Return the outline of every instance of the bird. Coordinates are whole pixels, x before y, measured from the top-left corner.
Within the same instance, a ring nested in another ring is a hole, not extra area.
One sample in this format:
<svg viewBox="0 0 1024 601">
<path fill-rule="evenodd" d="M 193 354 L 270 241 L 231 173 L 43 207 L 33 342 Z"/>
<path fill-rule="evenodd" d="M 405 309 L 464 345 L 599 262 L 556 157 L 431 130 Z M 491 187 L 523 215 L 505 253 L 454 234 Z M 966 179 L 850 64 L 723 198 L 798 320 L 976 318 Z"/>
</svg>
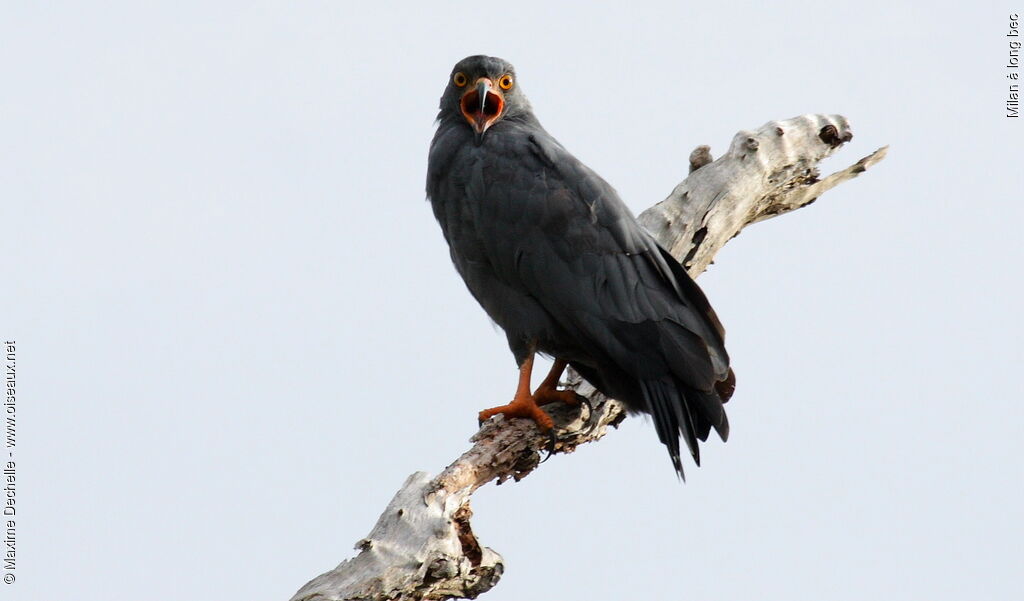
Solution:
<svg viewBox="0 0 1024 601">
<path fill-rule="evenodd" d="M 604 394 L 621 402 L 630 414 L 648 414 L 680 480 L 685 478 L 679 448 L 682 439 L 697 466 L 701 465 L 698 441 L 706 441 L 712 427 L 725 442 L 730 428 L 724 407 L 735 389 L 735 377 L 724 344 L 724 329 L 703 292 L 682 267 L 637 221 L 613 187 L 571 153 L 543 128 L 521 88 L 513 65 L 497 56 L 473 55 L 456 63 L 440 99 L 436 131 L 429 148 L 426 194 L 449 248 L 451 260 L 473 297 L 504 332 L 520 373 L 512 402 L 479 412 L 480 423 L 496 415 L 534 420 L 541 432 L 554 436 L 552 418 L 540 407 L 551 402 L 579 403 L 574 391 L 557 389 L 564 370 L 569 365 Z M 535 355 L 553 357 L 553 366 L 539 386 L 530 392 Z M 571 86 L 577 95 L 587 88 Z"/>
</svg>

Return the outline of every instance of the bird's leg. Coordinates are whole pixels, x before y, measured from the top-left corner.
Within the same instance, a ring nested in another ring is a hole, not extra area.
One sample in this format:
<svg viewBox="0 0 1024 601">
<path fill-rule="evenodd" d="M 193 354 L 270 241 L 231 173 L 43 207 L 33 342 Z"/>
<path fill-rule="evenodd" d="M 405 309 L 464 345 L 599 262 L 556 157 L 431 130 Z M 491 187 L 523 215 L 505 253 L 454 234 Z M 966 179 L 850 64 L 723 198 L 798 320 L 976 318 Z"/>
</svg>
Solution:
<svg viewBox="0 0 1024 601">
<path fill-rule="evenodd" d="M 548 433 L 552 431 L 554 425 L 552 420 L 538 405 L 533 395 L 530 391 L 530 384 L 534 355 L 532 351 L 520 367 L 519 381 L 514 398 L 509 404 L 484 410 L 479 413 L 479 419 L 481 423 L 497 414 L 502 414 L 508 417 L 518 417 L 531 418 L 542 432 Z"/>
<path fill-rule="evenodd" d="M 567 365 L 567 361 L 556 358 L 549 373 L 534 392 L 534 397 L 535 401 L 538 405 L 542 405 L 560 401 L 570 405 L 579 405 L 581 402 L 581 397 L 571 390 L 556 390 L 560 379 Z"/>
</svg>

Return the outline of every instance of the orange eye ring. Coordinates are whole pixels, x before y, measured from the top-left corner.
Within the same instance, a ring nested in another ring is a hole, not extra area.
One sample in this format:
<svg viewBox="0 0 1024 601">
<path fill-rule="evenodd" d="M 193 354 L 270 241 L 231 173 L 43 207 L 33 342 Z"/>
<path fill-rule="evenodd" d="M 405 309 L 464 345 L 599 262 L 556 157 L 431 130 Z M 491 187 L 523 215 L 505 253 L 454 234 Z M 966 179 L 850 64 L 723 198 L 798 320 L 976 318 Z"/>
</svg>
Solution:
<svg viewBox="0 0 1024 601">
<path fill-rule="evenodd" d="M 500 88 L 507 91 L 513 87 L 513 77 L 509 74 L 505 74 L 500 78 L 498 83 Z"/>
<path fill-rule="evenodd" d="M 453 77 L 453 83 L 458 87 L 465 87 L 468 82 L 468 77 L 462 72 L 457 72 Z"/>
</svg>

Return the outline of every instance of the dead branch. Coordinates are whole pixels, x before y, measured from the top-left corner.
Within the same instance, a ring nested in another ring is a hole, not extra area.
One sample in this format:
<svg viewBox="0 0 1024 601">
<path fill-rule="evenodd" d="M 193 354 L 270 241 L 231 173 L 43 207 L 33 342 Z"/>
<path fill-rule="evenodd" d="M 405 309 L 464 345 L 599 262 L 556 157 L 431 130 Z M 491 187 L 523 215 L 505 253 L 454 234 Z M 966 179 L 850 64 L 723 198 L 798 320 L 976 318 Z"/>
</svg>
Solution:
<svg viewBox="0 0 1024 601">
<path fill-rule="evenodd" d="M 471 528 L 470 496 L 487 482 L 521 479 L 538 467 L 547 440 L 530 420 L 506 420 L 499 415 L 486 423 L 471 440 L 473 446 L 435 478 L 421 471 L 410 476 L 386 508 L 370 534 L 355 545 L 359 554 L 307 583 L 293 596 L 292 601 L 399 600 L 474 598 L 492 588 L 499 580 L 505 566 L 500 555 L 479 543 Z M 638 219 L 696 278 L 710 264 L 719 250 L 746 226 L 808 205 L 829 189 L 858 175 L 886 156 L 885 146 L 845 169 L 821 179 L 817 164 L 853 138 L 847 120 L 840 115 L 809 115 L 768 123 L 757 130 L 737 132 L 726 154 L 712 161 L 709 147 L 699 146 L 690 156 L 690 173 L 666 199 L 643 212 Z M 570 453 L 579 445 L 597 440 L 626 416 L 622 405 L 603 396 L 576 374 L 569 373 L 569 385 L 590 400 L 591 410 L 561 406 L 550 411 L 558 429 L 556 452 Z"/>
</svg>

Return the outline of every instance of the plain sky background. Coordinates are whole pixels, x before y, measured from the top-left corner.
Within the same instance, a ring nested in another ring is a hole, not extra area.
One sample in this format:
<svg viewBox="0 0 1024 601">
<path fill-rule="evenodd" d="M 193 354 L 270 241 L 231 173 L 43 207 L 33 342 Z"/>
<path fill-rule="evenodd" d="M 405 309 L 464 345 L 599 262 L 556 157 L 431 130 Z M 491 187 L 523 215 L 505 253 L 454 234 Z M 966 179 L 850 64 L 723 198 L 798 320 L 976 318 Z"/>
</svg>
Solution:
<svg viewBox="0 0 1024 601">
<path fill-rule="evenodd" d="M 699 280 L 723 320 L 740 387 L 729 407 L 731 441 L 706 445 L 703 464 L 680 485 L 650 423 L 633 418 L 601 442 L 553 459 L 521 483 L 481 490 L 474 499 L 476 533 L 507 560 L 506 575 L 486 600 L 627 598 L 717 600 L 1020 599 L 1024 551 L 1021 228 L 1024 217 L 1024 122 L 1005 118 L 1009 14 L 1024 5 L 945 3 L 750 4 L 686 3 L 561 4 L 518 2 L 450 3 L 3 3 L 0 13 L 0 337 L 18 340 L 17 582 L 0 588 L 0 600 L 280 600 L 348 556 L 410 472 L 440 470 L 466 448 L 479 409 L 508 401 L 517 376 L 506 344 L 458 279 L 422 190 L 438 98 L 455 61 L 481 52 L 509 59 L 547 130 L 611 182 L 636 213 L 664 198 L 685 175 L 689 151 L 706 142 L 718 157 L 736 131 L 811 111 L 848 116 L 856 138 L 823 166 L 838 170 L 887 143 L 890 157 L 863 176 L 828 193 L 812 206 L 743 231 Z"/>
</svg>

